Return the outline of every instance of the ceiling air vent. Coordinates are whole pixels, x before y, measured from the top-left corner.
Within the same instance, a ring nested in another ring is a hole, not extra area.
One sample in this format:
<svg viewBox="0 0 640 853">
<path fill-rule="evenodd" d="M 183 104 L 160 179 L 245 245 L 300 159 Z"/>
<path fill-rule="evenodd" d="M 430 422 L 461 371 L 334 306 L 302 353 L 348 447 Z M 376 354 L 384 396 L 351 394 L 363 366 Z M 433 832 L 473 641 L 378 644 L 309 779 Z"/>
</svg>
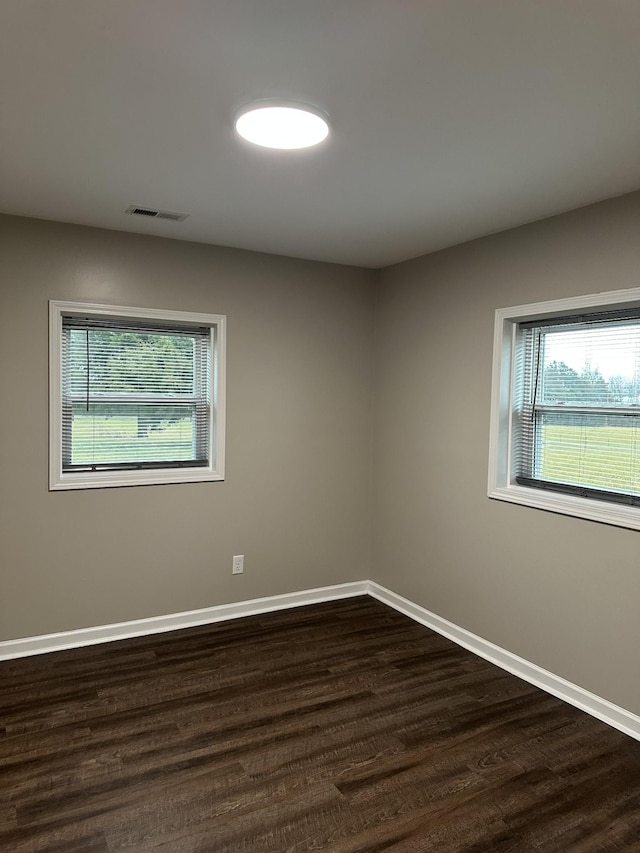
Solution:
<svg viewBox="0 0 640 853">
<path fill-rule="evenodd" d="M 189 214 L 184 214 L 168 211 L 162 211 L 133 205 L 126 209 L 127 214 L 143 216 L 150 218 L 155 218 L 179 222 L 183 221 L 187 218 Z"/>
</svg>

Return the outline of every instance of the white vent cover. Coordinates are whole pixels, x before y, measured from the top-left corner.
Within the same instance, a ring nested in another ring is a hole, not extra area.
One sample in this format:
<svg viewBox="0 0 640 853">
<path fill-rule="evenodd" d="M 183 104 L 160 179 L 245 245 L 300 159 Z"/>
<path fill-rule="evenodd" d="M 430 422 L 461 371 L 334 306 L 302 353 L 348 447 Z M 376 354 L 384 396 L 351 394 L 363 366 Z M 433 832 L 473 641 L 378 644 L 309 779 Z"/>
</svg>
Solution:
<svg viewBox="0 0 640 853">
<path fill-rule="evenodd" d="M 190 215 L 168 211 L 164 211 L 133 205 L 126 209 L 126 214 L 136 215 L 151 218 L 156 218 L 166 220 L 182 222 Z"/>
</svg>

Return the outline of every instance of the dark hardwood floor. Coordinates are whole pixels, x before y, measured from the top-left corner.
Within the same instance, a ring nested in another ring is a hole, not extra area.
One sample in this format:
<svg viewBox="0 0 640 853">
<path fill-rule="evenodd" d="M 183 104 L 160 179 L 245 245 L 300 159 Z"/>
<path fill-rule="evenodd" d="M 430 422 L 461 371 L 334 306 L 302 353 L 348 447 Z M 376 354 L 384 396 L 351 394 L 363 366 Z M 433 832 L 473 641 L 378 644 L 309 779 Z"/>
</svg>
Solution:
<svg viewBox="0 0 640 853">
<path fill-rule="evenodd" d="M 362 597 L 181 631 L 0 663 L 0 850 L 4 853 L 148 853 L 238 853 L 423 851 L 640 851 L 640 744 L 499 669 L 371 599 Z"/>
</svg>

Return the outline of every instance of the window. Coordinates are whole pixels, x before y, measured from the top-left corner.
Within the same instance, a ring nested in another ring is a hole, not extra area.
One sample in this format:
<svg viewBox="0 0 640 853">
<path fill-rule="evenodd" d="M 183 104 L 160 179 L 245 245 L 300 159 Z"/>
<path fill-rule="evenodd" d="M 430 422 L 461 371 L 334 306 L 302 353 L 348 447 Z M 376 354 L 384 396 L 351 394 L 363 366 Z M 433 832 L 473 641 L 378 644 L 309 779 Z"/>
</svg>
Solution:
<svg viewBox="0 0 640 853">
<path fill-rule="evenodd" d="M 224 479 L 224 385 L 225 317 L 66 302 L 50 302 L 50 489 L 90 488 Z"/>
<path fill-rule="evenodd" d="M 503 309 L 496 311 L 489 481 L 489 496 L 495 498 L 613 524 L 640 529 L 640 289 Z"/>
</svg>

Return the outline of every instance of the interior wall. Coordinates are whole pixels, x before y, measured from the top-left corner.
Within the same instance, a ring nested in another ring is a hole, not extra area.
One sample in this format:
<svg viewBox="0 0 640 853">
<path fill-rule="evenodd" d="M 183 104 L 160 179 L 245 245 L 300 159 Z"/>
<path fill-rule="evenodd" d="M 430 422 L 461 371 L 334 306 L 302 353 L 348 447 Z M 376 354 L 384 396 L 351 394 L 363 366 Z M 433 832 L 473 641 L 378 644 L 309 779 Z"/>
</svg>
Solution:
<svg viewBox="0 0 640 853">
<path fill-rule="evenodd" d="M 373 578 L 431 611 L 635 713 L 640 713 L 640 681 L 636 678 L 640 628 L 640 533 L 489 499 L 486 495 L 494 312 L 496 308 L 640 285 L 640 193 L 636 193 L 446 250 L 383 270 L 378 276 L 376 354 L 377 387 L 374 448 L 375 474 Z"/>
<path fill-rule="evenodd" d="M 388 268 L 378 273 L 209 246 L 12 217 L 0 217 L 0 471 L 0 640 L 128 620 L 370 577 L 444 617 L 628 709 L 640 714 L 640 685 L 635 678 L 635 648 L 640 640 L 639 533 L 487 499 L 486 494 L 493 317 L 496 307 L 637 286 L 640 263 L 640 192 Z M 47 302 L 54 298 L 228 314 L 227 480 L 223 482 L 48 493 Z M 245 575 L 231 576 L 231 556 L 246 554 Z M 375 442 L 371 456 L 372 395 L 375 375 Z"/>
<path fill-rule="evenodd" d="M 362 270 L 177 241 L 11 217 L 0 217 L 0 392 L 2 399 L 0 458 L 0 640 L 124 621 L 366 578 L 369 574 L 372 371 L 372 273 Z M 48 492 L 48 302 L 49 298 L 228 314 L 226 480 L 222 482 Z M 245 575 L 231 576 L 233 554 L 245 554 Z"/>
</svg>

